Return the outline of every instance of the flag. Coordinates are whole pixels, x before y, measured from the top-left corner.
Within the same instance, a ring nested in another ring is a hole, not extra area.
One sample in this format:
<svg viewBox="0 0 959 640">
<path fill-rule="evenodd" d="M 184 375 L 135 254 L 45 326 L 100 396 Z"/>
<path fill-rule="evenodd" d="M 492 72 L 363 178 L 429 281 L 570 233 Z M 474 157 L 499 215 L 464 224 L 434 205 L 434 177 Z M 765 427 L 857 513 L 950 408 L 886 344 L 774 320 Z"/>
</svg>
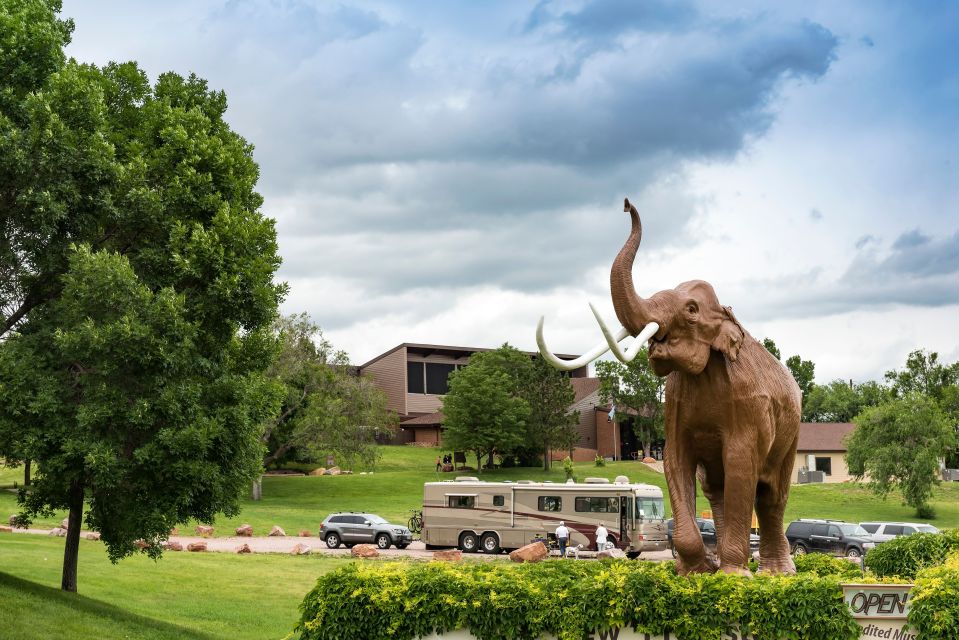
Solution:
<svg viewBox="0 0 959 640">
<path fill-rule="evenodd" d="M 612 423 L 615 419 L 615 405 L 613 405 L 609 413 L 608 412 L 608 417 L 607 421 Z"/>
</svg>

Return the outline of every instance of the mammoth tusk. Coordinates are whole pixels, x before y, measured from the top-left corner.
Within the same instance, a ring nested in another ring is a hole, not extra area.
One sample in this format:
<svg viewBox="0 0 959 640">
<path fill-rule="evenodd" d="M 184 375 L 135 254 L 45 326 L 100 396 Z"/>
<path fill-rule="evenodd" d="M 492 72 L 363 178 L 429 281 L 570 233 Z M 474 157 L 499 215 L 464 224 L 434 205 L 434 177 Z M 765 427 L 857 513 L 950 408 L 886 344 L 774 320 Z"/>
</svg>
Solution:
<svg viewBox="0 0 959 640">
<path fill-rule="evenodd" d="M 628 363 L 634 359 L 640 350 L 646 343 L 659 329 L 658 323 L 654 322 L 649 322 L 637 336 L 633 342 L 623 351 L 617 343 L 629 334 L 624 327 L 615 337 L 610 331 L 603 319 L 592 303 L 590 303 L 590 307 L 598 323 L 610 349 L 621 362 Z"/>
<path fill-rule="evenodd" d="M 536 338 L 539 351 L 543 358 L 555 368 L 568 371 L 579 368 L 588 364 L 602 355 L 611 348 L 604 342 L 599 343 L 585 354 L 573 360 L 562 360 L 549 351 L 545 343 L 543 333 L 544 317 L 541 317 L 538 323 L 536 334 Z M 624 328 L 620 331 L 618 341 L 629 335 L 626 329 Z"/>
</svg>

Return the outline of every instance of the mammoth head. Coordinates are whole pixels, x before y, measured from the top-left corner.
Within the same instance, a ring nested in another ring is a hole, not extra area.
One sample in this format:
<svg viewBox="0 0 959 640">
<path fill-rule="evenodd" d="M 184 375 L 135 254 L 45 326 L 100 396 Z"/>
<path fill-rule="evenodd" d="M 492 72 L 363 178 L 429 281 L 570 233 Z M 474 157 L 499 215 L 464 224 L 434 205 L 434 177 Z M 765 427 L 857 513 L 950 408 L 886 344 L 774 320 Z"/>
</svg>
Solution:
<svg viewBox="0 0 959 640">
<path fill-rule="evenodd" d="M 641 240 L 642 226 L 636 209 L 626 199 L 625 211 L 629 212 L 632 220 L 632 232 L 613 264 L 611 272 L 611 292 L 615 310 L 622 327 L 616 334 L 612 333 L 594 307 L 590 305 L 604 335 L 605 340 L 576 360 L 568 361 L 560 360 L 547 349 L 542 335 L 543 321 L 541 317 L 537 330 L 537 341 L 541 354 L 557 368 L 568 370 L 580 367 L 610 350 L 623 362 L 630 362 L 648 340 L 650 366 L 657 375 L 664 376 L 675 370 L 698 375 L 706 367 L 712 349 L 723 353 L 729 361 L 735 361 L 746 334 L 729 308 L 721 306 L 711 284 L 699 280 L 682 283 L 674 289 L 661 291 L 646 299 L 637 295 L 632 282 L 632 265 Z M 636 336 L 634 342 L 624 350 L 618 343 L 628 336 Z"/>
</svg>

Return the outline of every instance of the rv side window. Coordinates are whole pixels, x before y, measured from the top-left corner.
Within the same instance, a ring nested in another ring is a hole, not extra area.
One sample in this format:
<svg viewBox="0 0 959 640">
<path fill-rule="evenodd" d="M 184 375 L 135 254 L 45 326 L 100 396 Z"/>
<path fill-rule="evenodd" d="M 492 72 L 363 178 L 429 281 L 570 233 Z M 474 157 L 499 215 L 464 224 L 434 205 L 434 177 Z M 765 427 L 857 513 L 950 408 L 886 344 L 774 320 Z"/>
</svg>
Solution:
<svg viewBox="0 0 959 640">
<path fill-rule="evenodd" d="M 504 506 L 505 502 L 505 499 L 503 495 L 494 495 L 493 498 L 493 505 L 496 506 Z"/>
<path fill-rule="evenodd" d="M 581 512 L 619 513 L 619 502 L 618 498 L 596 497 L 575 497 L 575 511 Z"/>
<path fill-rule="evenodd" d="M 454 508 L 459 508 L 470 509 L 474 508 L 475 502 L 475 497 L 471 496 L 449 496 L 449 507 Z"/>
<path fill-rule="evenodd" d="M 558 512 L 562 511 L 562 499 L 558 496 L 538 496 L 538 511 Z"/>
</svg>

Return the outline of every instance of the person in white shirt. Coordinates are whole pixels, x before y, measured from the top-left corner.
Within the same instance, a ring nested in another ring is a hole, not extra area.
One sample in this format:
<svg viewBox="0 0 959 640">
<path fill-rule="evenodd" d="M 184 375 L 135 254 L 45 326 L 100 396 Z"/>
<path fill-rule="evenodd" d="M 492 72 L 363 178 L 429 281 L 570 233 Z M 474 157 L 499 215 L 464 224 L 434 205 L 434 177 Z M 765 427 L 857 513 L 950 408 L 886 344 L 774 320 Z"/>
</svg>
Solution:
<svg viewBox="0 0 959 640">
<path fill-rule="evenodd" d="M 569 530 L 565 525 L 564 521 L 560 521 L 558 526 L 555 531 L 555 536 L 557 540 L 560 552 L 560 557 L 565 557 L 567 544 L 569 539 Z"/>
<path fill-rule="evenodd" d="M 607 529 L 601 524 L 596 528 L 595 535 L 596 539 L 597 551 L 601 551 L 606 548 L 608 533 Z"/>
</svg>

